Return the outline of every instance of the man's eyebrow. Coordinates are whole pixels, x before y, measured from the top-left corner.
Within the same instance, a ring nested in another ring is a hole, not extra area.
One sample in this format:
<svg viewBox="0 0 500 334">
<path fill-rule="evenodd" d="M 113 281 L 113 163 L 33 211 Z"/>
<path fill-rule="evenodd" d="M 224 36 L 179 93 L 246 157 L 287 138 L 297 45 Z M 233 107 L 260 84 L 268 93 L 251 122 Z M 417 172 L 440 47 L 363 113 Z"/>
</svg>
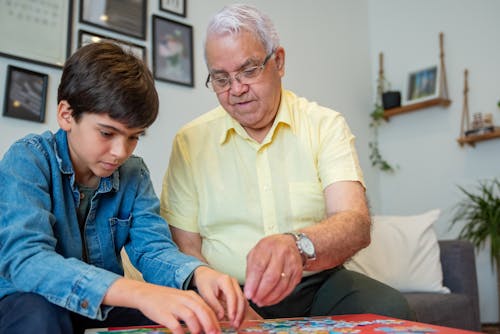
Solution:
<svg viewBox="0 0 500 334">
<path fill-rule="evenodd" d="M 249 65 L 253 65 L 257 64 L 258 60 L 253 58 L 249 58 L 241 65 L 240 65 L 238 69 L 232 72 L 236 72 L 241 70 L 249 66 Z M 228 73 L 228 72 L 224 70 L 214 69 L 209 73 L 214 74 Z"/>
</svg>

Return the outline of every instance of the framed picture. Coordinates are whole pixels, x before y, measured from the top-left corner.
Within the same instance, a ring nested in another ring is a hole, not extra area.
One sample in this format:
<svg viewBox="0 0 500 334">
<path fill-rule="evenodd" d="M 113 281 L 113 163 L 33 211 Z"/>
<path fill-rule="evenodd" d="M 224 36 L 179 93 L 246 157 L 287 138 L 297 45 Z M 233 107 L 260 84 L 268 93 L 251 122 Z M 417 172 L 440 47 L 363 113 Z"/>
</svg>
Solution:
<svg viewBox="0 0 500 334">
<path fill-rule="evenodd" d="M 45 115 L 46 99 L 48 80 L 48 75 L 9 65 L 7 68 L 7 77 L 5 94 L 3 115 L 5 116 L 28 120 L 38 122 L 44 122 Z"/>
<path fill-rule="evenodd" d="M 111 41 L 119 45 L 126 50 L 131 52 L 137 57 L 147 63 L 146 54 L 146 50 L 144 46 L 139 45 L 125 41 L 114 38 L 108 37 L 95 33 L 82 30 L 78 30 L 78 48 L 82 46 L 87 44 L 92 43 L 103 41 Z"/>
<path fill-rule="evenodd" d="M 186 0 L 160 0 L 159 2 L 159 6 L 160 10 L 177 15 L 182 17 L 186 17 Z"/>
<path fill-rule="evenodd" d="M 80 22 L 119 33 L 129 36 L 144 40 L 146 39 L 147 4 L 147 0 L 80 0 L 80 5 L 79 18 Z"/>
<path fill-rule="evenodd" d="M 22 0 L 15 1 L 0 1 L 0 55 L 53 67 L 62 68 L 66 59 L 69 55 L 71 47 L 73 0 L 46 0 L 42 1 Z"/>
<path fill-rule="evenodd" d="M 192 87 L 194 86 L 193 51 L 193 34 L 191 26 L 154 15 L 153 16 L 153 39 L 152 43 L 153 61 L 153 72 L 155 79 Z"/>
<path fill-rule="evenodd" d="M 440 70 L 438 64 L 423 68 L 409 72 L 406 85 L 405 94 L 405 104 L 410 104 L 425 101 L 439 97 L 439 84 Z"/>
</svg>

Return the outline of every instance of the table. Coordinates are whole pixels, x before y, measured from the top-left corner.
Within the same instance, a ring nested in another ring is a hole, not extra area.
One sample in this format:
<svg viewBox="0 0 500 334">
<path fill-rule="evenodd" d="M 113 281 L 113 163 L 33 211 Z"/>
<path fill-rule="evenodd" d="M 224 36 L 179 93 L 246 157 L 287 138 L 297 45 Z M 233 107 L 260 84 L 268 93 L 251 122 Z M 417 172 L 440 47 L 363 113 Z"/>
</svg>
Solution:
<svg viewBox="0 0 500 334">
<path fill-rule="evenodd" d="M 269 319 L 258 321 L 245 321 L 240 328 L 236 330 L 228 326 L 227 322 L 221 322 L 221 326 L 224 334 L 251 334 L 255 333 L 278 334 L 320 334 L 353 333 L 366 334 L 370 333 L 375 334 L 421 334 L 425 333 L 440 334 L 471 334 L 476 332 L 409 321 L 371 314 L 357 314 L 353 315 L 346 315 L 318 317 L 275 319 Z M 144 327 L 131 327 L 109 328 L 92 329 L 86 330 L 85 334 L 99 334 L 103 333 L 124 334 L 152 334 L 171 333 L 167 328 L 159 326 L 146 326 Z"/>
</svg>

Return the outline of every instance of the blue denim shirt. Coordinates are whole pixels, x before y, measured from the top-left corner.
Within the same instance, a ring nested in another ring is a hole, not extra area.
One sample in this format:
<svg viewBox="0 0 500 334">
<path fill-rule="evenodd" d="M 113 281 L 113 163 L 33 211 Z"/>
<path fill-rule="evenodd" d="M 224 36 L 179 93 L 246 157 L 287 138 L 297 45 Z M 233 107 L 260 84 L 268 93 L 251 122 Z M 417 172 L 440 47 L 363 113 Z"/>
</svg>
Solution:
<svg viewBox="0 0 500 334">
<path fill-rule="evenodd" d="M 154 192 L 148 169 L 141 158 L 132 156 L 116 171 L 109 177 L 101 179 L 100 185 L 91 201 L 89 213 L 85 225 L 88 264 L 82 261 L 82 245 L 77 216 L 77 210 L 80 198 L 69 153 L 66 132 L 60 130 L 54 134 L 48 131 L 40 135 L 28 135 L 13 144 L 0 162 L 0 297 L 20 291 L 37 293 L 57 305 L 91 318 L 104 319 L 110 307 L 100 306 L 104 296 L 112 283 L 124 274 L 119 251 L 124 245 L 132 263 L 142 272 L 145 280 L 152 283 L 178 288 L 182 288 L 194 269 L 203 264 L 195 258 L 181 253 L 173 242 L 167 224 L 159 214 L 159 202 Z"/>
</svg>

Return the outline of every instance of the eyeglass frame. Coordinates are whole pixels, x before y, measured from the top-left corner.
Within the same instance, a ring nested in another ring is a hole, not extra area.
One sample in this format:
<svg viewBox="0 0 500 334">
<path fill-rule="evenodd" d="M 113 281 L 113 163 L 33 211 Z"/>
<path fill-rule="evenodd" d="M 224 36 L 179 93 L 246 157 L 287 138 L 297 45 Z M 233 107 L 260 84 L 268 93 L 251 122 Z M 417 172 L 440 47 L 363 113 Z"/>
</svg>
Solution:
<svg viewBox="0 0 500 334">
<path fill-rule="evenodd" d="M 260 75 L 264 69 L 267 63 L 271 58 L 272 56 L 276 51 L 276 49 L 273 49 L 264 59 L 262 63 L 259 65 L 248 67 L 238 70 L 234 77 L 229 74 L 231 73 L 227 73 L 228 75 L 228 87 L 220 91 L 216 91 L 214 88 L 209 86 L 210 81 L 211 77 L 211 73 L 209 73 L 205 82 L 205 86 L 213 91 L 217 93 L 223 93 L 231 89 L 231 86 L 235 78 L 237 82 L 241 84 L 239 77 L 242 73 L 250 68 L 256 68 L 254 69 L 260 68 L 260 71 L 256 78 L 260 76 Z"/>
</svg>

